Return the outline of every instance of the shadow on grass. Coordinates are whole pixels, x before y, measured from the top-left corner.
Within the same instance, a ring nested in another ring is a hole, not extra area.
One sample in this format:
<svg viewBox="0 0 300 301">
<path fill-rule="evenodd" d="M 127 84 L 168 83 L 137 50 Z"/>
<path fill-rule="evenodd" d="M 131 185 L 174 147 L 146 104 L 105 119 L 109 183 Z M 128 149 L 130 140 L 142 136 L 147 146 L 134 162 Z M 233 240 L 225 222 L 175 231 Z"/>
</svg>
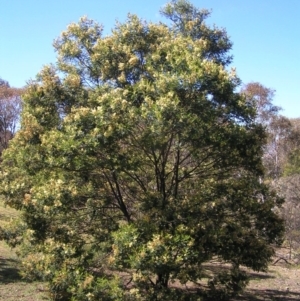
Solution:
<svg viewBox="0 0 300 301">
<path fill-rule="evenodd" d="M 277 277 L 275 276 L 270 274 L 270 272 L 266 273 L 267 272 L 255 272 L 247 270 L 246 271 L 246 272 L 249 278 L 249 280 L 256 280 L 273 279 Z M 230 270 L 230 266 L 223 265 L 209 264 L 205 264 L 207 265 L 202 265 L 205 267 L 207 272 L 209 272 L 213 275 L 215 275 L 221 272 L 228 271 Z"/>
<path fill-rule="evenodd" d="M 273 290 L 267 289 L 265 290 L 251 289 L 240 296 L 236 298 L 234 298 L 234 301 L 263 301 L 261 300 L 268 301 L 293 301 L 300 300 L 300 294 L 299 292 L 287 291 Z"/>
<path fill-rule="evenodd" d="M 253 280 L 258 280 L 271 279 L 275 279 L 276 277 L 276 276 L 261 272 L 262 273 L 256 272 L 251 272 L 247 271 L 247 275 L 248 275 L 250 281 Z"/>
<path fill-rule="evenodd" d="M 13 259 L 9 259 L 0 257 L 0 283 L 8 283 L 12 282 L 21 281 L 22 279 L 19 273 L 19 269 L 17 267 L 19 262 L 17 260 Z"/>
</svg>

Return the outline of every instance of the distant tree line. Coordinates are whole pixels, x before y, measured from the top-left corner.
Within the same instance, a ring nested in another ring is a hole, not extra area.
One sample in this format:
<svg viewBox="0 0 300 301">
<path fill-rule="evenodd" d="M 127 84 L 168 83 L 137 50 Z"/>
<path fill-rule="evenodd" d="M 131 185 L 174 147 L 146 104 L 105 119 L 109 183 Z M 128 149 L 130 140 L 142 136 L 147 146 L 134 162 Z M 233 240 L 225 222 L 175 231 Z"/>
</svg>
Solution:
<svg viewBox="0 0 300 301">
<path fill-rule="evenodd" d="M 18 128 L 20 115 L 21 111 L 21 98 L 20 96 L 22 89 L 10 87 L 8 82 L 0 78 L 0 153 L 8 147 L 8 142 L 12 139 Z"/>
</svg>

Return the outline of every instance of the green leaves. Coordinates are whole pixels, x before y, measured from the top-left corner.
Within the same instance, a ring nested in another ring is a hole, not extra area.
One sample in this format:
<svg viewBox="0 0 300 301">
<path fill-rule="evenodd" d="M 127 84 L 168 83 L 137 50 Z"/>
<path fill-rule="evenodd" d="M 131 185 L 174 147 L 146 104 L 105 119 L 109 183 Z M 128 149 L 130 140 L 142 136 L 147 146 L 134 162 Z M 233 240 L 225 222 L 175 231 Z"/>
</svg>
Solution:
<svg viewBox="0 0 300 301">
<path fill-rule="evenodd" d="M 84 17 L 78 24 L 71 24 L 55 43 L 59 61 L 55 67 L 45 67 L 35 82 L 28 86 L 24 99 L 21 128 L 5 154 L 2 166 L 2 193 L 6 196 L 8 204 L 23 211 L 23 220 L 33 239 L 22 241 L 26 246 L 24 271 L 26 275 L 38 274 L 48 280 L 55 300 L 144 300 L 197 299 L 200 295 L 186 292 L 171 285 L 178 280 L 183 286 L 189 281 L 196 283 L 206 275 L 204 264 L 217 257 L 220 262 L 230 262 L 235 268 L 233 275 L 224 279 L 228 292 L 242 287 L 238 282 L 245 276 L 239 274 L 238 265 L 245 265 L 256 270 L 265 269 L 273 253 L 270 243 L 280 242 L 282 223 L 273 210 L 278 199 L 258 179 L 262 174 L 261 155 L 265 137 L 263 128 L 254 122 L 255 112 L 244 97 L 235 92 L 239 79 L 223 67 L 230 61 L 227 52 L 231 45 L 224 31 L 208 28 L 203 22 L 208 15 L 207 11 L 199 11 L 185 1 L 172 1 L 164 12 L 176 25 L 170 28 L 163 24 L 147 23 L 130 14 L 126 23 L 117 25 L 110 36 L 102 37 L 102 27 Z"/>
<path fill-rule="evenodd" d="M 232 57 L 228 55 L 228 51 L 232 48 L 232 44 L 227 35 L 226 31 L 223 29 L 218 29 L 215 25 L 213 28 L 209 28 L 205 23 L 205 19 L 209 17 L 210 13 L 209 10 L 204 9 L 200 10 L 192 5 L 189 1 L 183 0 L 179 0 L 177 1 L 173 0 L 166 4 L 161 10 L 161 14 L 173 22 L 173 29 L 178 35 L 189 36 L 195 41 L 202 40 L 207 46 L 205 53 L 205 58 L 212 60 L 219 64 L 226 65 L 230 63 L 232 59 Z"/>
</svg>

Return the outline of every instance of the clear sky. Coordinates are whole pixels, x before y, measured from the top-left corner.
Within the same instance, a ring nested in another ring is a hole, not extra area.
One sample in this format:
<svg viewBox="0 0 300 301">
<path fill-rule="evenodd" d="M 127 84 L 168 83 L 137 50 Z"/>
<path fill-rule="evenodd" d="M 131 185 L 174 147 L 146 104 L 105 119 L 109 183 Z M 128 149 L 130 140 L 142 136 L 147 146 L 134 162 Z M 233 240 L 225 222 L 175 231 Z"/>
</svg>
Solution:
<svg viewBox="0 0 300 301">
<path fill-rule="evenodd" d="M 234 57 L 232 66 L 236 67 L 237 73 L 244 83 L 257 81 L 265 86 L 276 90 L 275 103 L 283 108 L 282 114 L 290 118 L 300 117 L 300 98 L 297 93 L 300 88 L 300 16 L 300 0 L 190 0 L 196 7 L 212 9 L 212 13 L 207 22 L 226 29 L 233 42 L 232 53 Z M 109 34 L 116 20 L 125 21 L 128 12 L 136 14 L 146 20 L 156 22 L 163 20 L 158 11 L 169 0 L 34 0 L 0 0 L 0 77 L 16 87 L 23 87 L 29 79 L 34 78 L 44 64 L 55 63 L 56 55 L 52 46 L 52 42 L 69 23 L 78 21 L 81 16 L 86 15 L 104 25 L 106 34 Z"/>
</svg>

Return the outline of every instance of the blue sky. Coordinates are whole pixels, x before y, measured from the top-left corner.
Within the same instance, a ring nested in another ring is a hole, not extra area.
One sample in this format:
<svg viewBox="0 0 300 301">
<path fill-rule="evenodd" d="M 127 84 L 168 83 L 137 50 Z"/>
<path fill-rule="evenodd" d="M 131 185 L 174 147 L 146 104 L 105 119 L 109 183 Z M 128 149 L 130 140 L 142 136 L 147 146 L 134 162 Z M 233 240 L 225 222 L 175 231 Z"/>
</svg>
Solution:
<svg viewBox="0 0 300 301">
<path fill-rule="evenodd" d="M 226 29 L 233 42 L 232 53 L 234 57 L 232 66 L 236 68 L 237 73 L 244 83 L 257 81 L 269 88 L 276 89 L 275 104 L 283 108 L 282 114 L 291 118 L 300 117 L 300 111 L 298 91 L 300 87 L 300 20 L 299 16 L 300 8 L 300 0 L 193 0 L 193 4 L 198 7 L 212 9 L 212 13 L 207 22 Z M 69 23 L 78 21 L 81 16 L 86 15 L 104 25 L 107 35 L 113 27 L 116 20 L 125 21 L 128 12 L 134 13 L 147 20 L 155 22 L 163 20 L 159 14 L 159 9 L 169 0 L 84 0 L 0 0 L 0 77 L 8 81 L 12 86 L 23 87 L 29 79 L 34 78 L 44 64 L 55 63 L 56 55 L 52 46 L 52 42 Z"/>
</svg>

